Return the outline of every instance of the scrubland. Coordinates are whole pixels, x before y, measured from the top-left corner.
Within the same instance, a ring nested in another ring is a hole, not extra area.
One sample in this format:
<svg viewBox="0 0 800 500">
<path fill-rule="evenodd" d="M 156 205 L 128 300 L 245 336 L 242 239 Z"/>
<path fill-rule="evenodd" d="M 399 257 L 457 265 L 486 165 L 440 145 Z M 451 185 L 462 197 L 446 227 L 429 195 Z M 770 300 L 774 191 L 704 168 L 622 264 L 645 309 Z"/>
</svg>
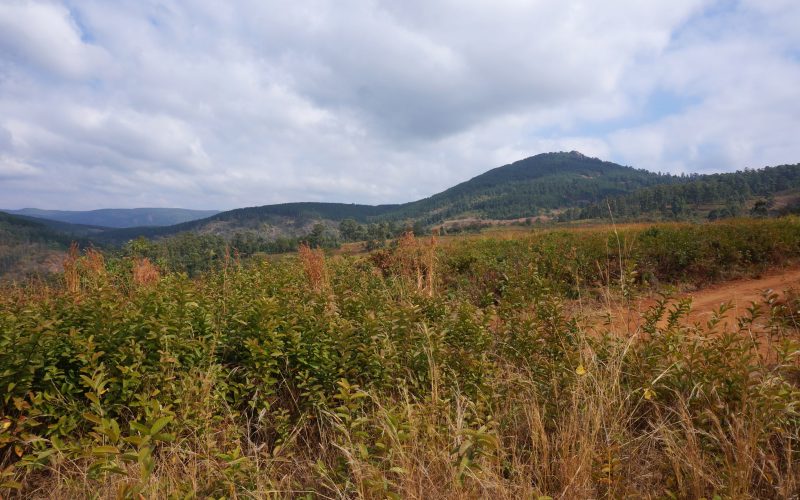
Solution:
<svg viewBox="0 0 800 500">
<path fill-rule="evenodd" d="M 213 498 L 793 498 L 800 493 L 800 297 L 791 290 L 770 291 L 735 318 L 724 303 L 707 322 L 690 320 L 690 301 L 668 295 L 682 285 L 697 286 L 792 265 L 800 256 L 800 218 L 539 231 L 449 239 L 402 237 L 392 247 L 367 254 L 329 256 L 303 245 L 297 255 L 242 261 L 229 256 L 215 269 L 194 279 L 156 267 L 144 258 L 106 259 L 97 251 L 72 252 L 58 281 L 6 286 L 0 298 L 0 488 L 2 497 Z M 613 320 L 620 306 L 636 304 L 646 295 L 650 304 L 633 330 Z M 605 308 L 607 322 L 581 312 Z"/>
</svg>

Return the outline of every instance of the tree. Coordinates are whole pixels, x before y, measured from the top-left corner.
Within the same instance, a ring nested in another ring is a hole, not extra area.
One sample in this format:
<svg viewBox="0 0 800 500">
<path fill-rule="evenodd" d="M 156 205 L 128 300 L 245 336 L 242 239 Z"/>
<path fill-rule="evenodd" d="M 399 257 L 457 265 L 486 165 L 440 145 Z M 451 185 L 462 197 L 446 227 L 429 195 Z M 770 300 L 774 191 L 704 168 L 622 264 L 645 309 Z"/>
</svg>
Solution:
<svg viewBox="0 0 800 500">
<path fill-rule="evenodd" d="M 348 218 L 341 221 L 339 225 L 339 230 L 343 239 L 346 241 L 357 241 L 363 239 L 365 235 L 365 230 L 358 222 L 353 219 Z"/>
<path fill-rule="evenodd" d="M 766 217 L 768 214 L 768 203 L 765 199 L 761 199 L 756 202 L 754 206 L 751 210 L 751 215 L 758 217 Z"/>
</svg>

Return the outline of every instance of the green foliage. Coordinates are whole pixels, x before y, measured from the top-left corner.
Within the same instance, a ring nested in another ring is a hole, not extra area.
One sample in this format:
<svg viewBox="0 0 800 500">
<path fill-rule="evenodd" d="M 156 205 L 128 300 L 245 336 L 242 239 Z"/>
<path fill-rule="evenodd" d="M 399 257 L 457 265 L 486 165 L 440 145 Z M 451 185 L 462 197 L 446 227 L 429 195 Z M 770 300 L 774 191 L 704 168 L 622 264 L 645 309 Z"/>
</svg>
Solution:
<svg viewBox="0 0 800 500">
<path fill-rule="evenodd" d="M 661 281 L 711 280 L 733 270 L 750 271 L 800 255 L 800 220 L 785 219 L 702 225 L 667 225 L 619 230 L 549 231 L 505 241 L 487 239 L 458 241 L 427 255 L 407 239 L 370 257 L 342 256 L 322 262 L 324 281 L 312 287 L 299 259 L 289 256 L 240 263 L 224 257 L 223 241 L 186 235 L 164 247 L 141 239 L 130 243 L 122 260 L 110 259 L 105 269 L 79 264 L 81 287 L 47 292 L 19 290 L 0 299 L 0 464 L 2 488 L 34 488 L 37 479 L 66 464 L 83 464 L 90 485 L 121 477 L 120 496 L 163 496 L 157 477 L 174 464 L 214 463 L 220 473 L 191 485 L 174 476 L 170 491 L 220 497 L 253 491 L 259 478 L 256 464 L 267 460 L 277 469 L 306 442 L 316 455 L 314 478 L 298 474 L 284 491 L 316 489 L 345 496 L 397 496 L 410 468 L 406 445 L 411 439 L 451 448 L 445 455 L 458 486 L 465 487 L 496 468 L 510 480 L 534 455 L 532 429 L 520 430 L 519 416 L 535 408 L 542 420 L 536 439 L 560 433 L 588 384 L 619 363 L 613 379 L 626 443 L 646 440 L 657 426 L 679 424 L 682 411 L 699 431 L 703 449 L 722 460 L 729 451 L 715 433 L 735 424 L 734 416 L 748 411 L 758 415 L 755 445 L 769 454 L 774 443 L 790 445 L 787 457 L 773 463 L 777 473 L 759 476 L 747 487 L 753 496 L 776 496 L 779 475 L 797 470 L 800 421 L 796 407 L 800 393 L 791 378 L 797 363 L 796 302 L 783 303 L 771 296 L 730 331 L 717 317 L 703 326 L 686 322 L 688 303 L 657 302 L 647 314 L 641 336 L 630 340 L 608 334 L 588 336 L 568 310 L 572 300 L 605 290 L 629 294 L 651 285 L 642 278 L 648 272 Z M 588 464 L 594 496 L 615 496 L 613 474 L 623 465 L 614 444 L 605 443 L 606 454 Z M 135 256 L 167 260 L 179 270 L 153 283 L 137 283 L 128 264 Z M 781 346 L 777 359 L 764 363 L 750 334 L 759 317 L 769 318 L 770 339 Z M 535 486 L 537 495 L 570 487 L 545 478 Z M 455 442 L 440 441 L 455 421 L 458 427 Z M 676 471 L 655 465 L 661 476 L 674 477 Z M 202 274 L 198 261 L 212 261 Z M 506 444 L 521 436 L 513 450 Z M 729 474 L 721 465 L 714 474 Z"/>
<path fill-rule="evenodd" d="M 70 237 L 55 230 L 41 222 L 28 218 L 10 215 L 0 211 L 0 277 L 7 274 L 18 277 L 23 277 L 29 273 L 33 274 L 44 265 L 43 260 L 68 248 L 70 241 Z"/>
<path fill-rule="evenodd" d="M 789 191 L 795 192 L 800 186 L 800 164 L 795 164 L 718 174 L 699 175 L 695 174 L 678 178 L 679 182 L 655 186 L 611 197 L 607 200 L 587 206 L 573 214 L 575 218 L 585 219 L 609 217 L 609 209 L 616 218 L 632 218 L 657 215 L 672 219 L 685 219 L 707 206 L 723 206 L 709 211 L 708 218 L 713 219 L 738 216 L 742 213 L 745 202 L 755 197 L 770 197 L 778 193 Z M 765 198 L 757 201 L 751 213 L 756 216 L 767 216 L 772 205 Z"/>
</svg>

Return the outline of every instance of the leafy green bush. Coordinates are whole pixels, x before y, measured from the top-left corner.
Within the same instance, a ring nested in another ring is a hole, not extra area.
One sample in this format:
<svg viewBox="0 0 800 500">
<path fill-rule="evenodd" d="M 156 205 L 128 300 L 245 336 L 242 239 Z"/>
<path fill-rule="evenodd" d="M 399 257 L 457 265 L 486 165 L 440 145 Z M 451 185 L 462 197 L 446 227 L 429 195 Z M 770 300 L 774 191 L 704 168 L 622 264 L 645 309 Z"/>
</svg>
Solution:
<svg viewBox="0 0 800 500">
<path fill-rule="evenodd" d="M 8 289 L 0 301 L 0 481 L 2 488 L 43 497 L 51 487 L 68 497 L 94 484 L 103 495 L 267 495 L 315 491 L 328 496 L 524 496 L 637 496 L 654 490 L 665 496 L 782 497 L 797 493 L 800 466 L 797 297 L 768 296 L 735 324 L 715 319 L 703 326 L 687 322 L 688 304 L 665 299 L 648 310 L 641 329 L 630 339 L 610 326 L 587 325 L 569 312 L 575 299 L 604 287 L 616 296 L 645 283 L 632 278 L 650 271 L 661 281 L 708 280 L 784 262 L 800 252 L 798 219 L 769 221 L 736 221 L 703 226 L 667 225 L 604 230 L 543 232 L 505 241 L 489 239 L 455 241 L 437 249 L 434 241 L 407 239 L 375 256 L 341 256 L 325 259 L 220 260 L 215 269 L 193 280 L 183 273 L 137 275 L 141 262 L 125 258 L 106 262 L 91 253 L 74 261 L 75 279 L 55 288 Z M 681 448 L 695 453 L 686 459 L 670 459 Z M 302 266 L 323 266 L 316 275 Z"/>
</svg>

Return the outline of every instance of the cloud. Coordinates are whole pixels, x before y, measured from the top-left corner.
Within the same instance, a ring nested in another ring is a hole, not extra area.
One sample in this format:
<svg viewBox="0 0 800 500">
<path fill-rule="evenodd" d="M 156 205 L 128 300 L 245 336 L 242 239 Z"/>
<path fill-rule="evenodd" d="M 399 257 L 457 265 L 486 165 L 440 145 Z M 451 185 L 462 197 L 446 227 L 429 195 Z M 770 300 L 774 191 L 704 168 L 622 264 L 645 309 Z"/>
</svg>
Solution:
<svg viewBox="0 0 800 500">
<path fill-rule="evenodd" d="M 7 58 L 6 62 L 11 61 L 28 69 L 42 72 L 41 77 L 82 78 L 96 71 L 106 58 L 105 52 L 100 48 L 84 42 L 80 29 L 65 6 L 56 4 L 10 0 L 0 5 L 0 49 Z"/>
<path fill-rule="evenodd" d="M 234 2 L 105 0 L 9 1 L 0 6 L 0 204 L 7 207 L 86 208 L 158 205 L 223 208 L 302 200 L 384 203 L 406 201 L 426 196 L 499 165 L 548 150 L 575 150 L 639 167 L 665 171 L 723 170 L 798 160 L 800 146 L 793 136 L 800 110 L 793 95 L 800 82 L 798 55 L 800 8 L 796 2 L 682 0 L 642 2 L 536 1 L 309 0 L 296 2 L 238 0 Z"/>
</svg>

